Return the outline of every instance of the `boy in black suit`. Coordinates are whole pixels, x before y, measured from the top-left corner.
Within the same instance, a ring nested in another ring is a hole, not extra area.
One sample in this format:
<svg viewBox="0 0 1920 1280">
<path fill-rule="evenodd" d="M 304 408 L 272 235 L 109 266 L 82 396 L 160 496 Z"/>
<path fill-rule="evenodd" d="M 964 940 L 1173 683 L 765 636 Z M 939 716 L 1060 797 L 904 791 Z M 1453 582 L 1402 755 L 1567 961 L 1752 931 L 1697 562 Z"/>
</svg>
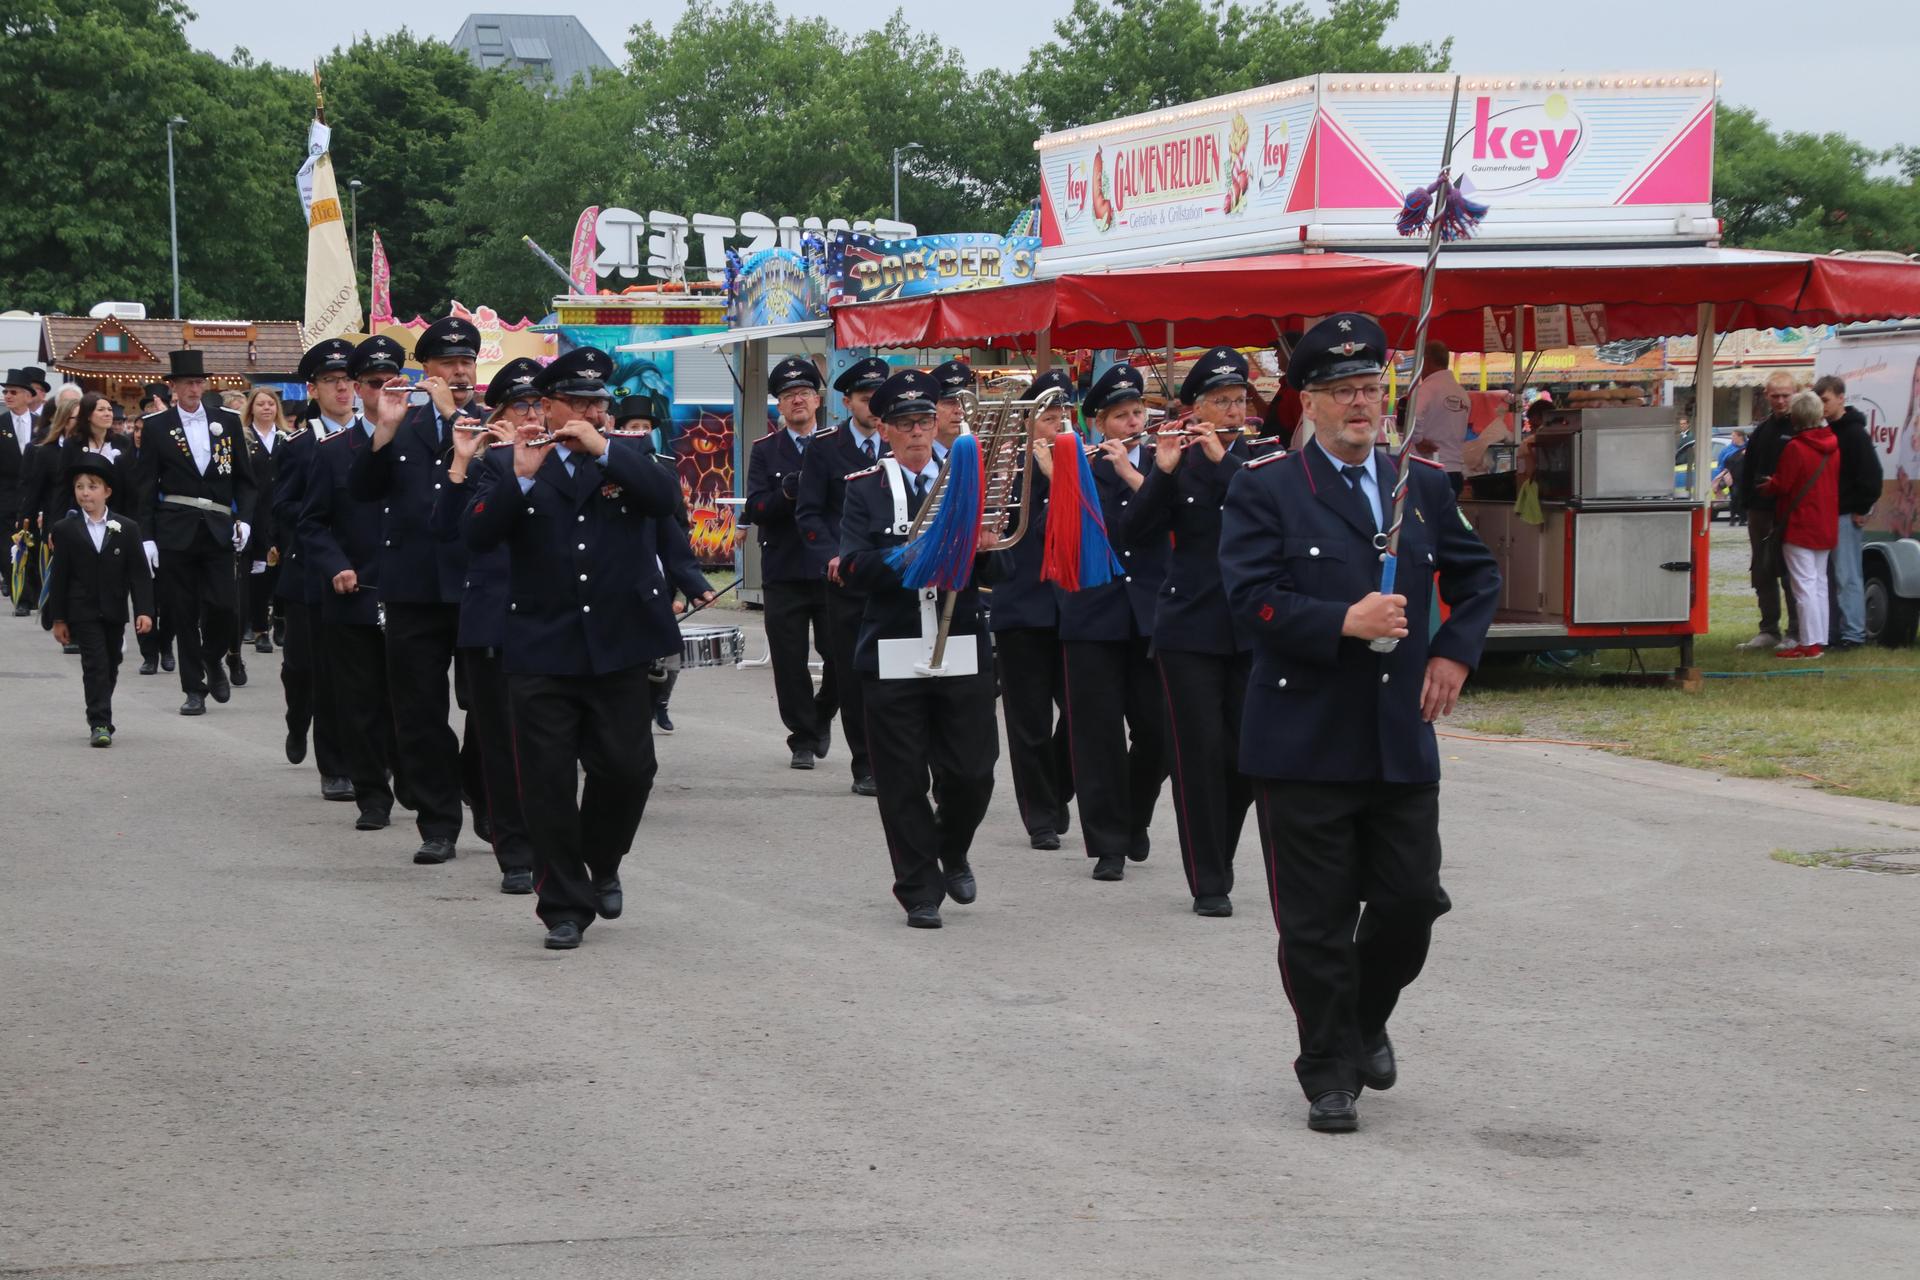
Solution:
<svg viewBox="0 0 1920 1280">
<path fill-rule="evenodd" d="M 54 552 L 45 619 L 58 643 L 79 645 L 91 746 L 111 747 L 114 730 L 110 703 L 121 661 L 130 595 L 138 634 L 152 630 L 154 610 L 152 580 L 139 526 L 130 518 L 109 513 L 108 506 L 116 480 L 113 462 L 98 454 L 79 450 L 66 471 L 78 508 L 55 524 L 49 536 Z"/>
</svg>

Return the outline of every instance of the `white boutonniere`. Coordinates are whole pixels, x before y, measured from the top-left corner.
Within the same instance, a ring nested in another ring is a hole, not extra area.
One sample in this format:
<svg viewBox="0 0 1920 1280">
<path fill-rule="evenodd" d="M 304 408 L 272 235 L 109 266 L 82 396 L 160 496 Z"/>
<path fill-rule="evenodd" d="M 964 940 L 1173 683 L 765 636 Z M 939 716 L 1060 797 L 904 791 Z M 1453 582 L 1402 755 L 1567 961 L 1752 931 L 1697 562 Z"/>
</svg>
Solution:
<svg viewBox="0 0 1920 1280">
<path fill-rule="evenodd" d="M 112 533 L 116 533 L 120 532 L 122 527 L 119 521 L 111 519 L 107 521 L 105 526 L 108 532 Z"/>
<path fill-rule="evenodd" d="M 210 436 L 217 438 L 223 434 L 223 428 L 221 424 L 217 422 L 209 423 L 209 430 Z"/>
</svg>

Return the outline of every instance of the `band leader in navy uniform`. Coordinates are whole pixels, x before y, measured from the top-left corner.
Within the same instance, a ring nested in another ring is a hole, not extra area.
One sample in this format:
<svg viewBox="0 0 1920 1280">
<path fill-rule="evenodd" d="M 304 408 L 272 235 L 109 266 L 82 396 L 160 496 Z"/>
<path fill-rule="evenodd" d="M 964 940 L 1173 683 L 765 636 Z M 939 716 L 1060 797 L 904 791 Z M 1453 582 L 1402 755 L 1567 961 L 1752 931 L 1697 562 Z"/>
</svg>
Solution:
<svg viewBox="0 0 1920 1280">
<path fill-rule="evenodd" d="M 970 844 L 990 801 L 998 752 L 990 644 L 981 615 L 979 589 L 1005 572 L 1005 553 L 976 555 L 971 580 L 955 601 L 947 651 L 975 644 L 978 669 L 973 675 L 881 679 L 879 641 L 923 636 L 922 592 L 907 588 L 886 558 L 888 550 L 906 541 L 906 528 L 930 497 L 941 470 L 932 456 L 936 385 L 929 375 L 913 368 L 891 375 L 874 394 L 873 410 L 884 423 L 892 455 L 848 480 L 840 546 L 841 574 L 868 595 L 854 662 L 862 678 L 879 813 L 894 873 L 894 893 L 914 928 L 942 928 L 940 906 L 947 896 L 962 905 L 974 902 L 978 886 L 969 859 Z M 936 611 L 945 605 L 947 593 L 938 591 L 930 602 Z"/>
<path fill-rule="evenodd" d="M 529 426 L 515 443 L 490 449 L 462 527 L 470 549 L 480 555 L 504 544 L 509 554 L 509 597 L 504 656 L 523 811 L 534 853 L 536 906 L 549 949 L 573 949 L 596 918 L 615 919 L 625 909 L 619 870 L 642 818 L 657 767 L 649 721 L 649 665 L 682 647 L 656 539 L 659 527 L 670 524 L 680 487 L 672 471 L 653 462 L 637 441 L 602 435 L 612 360 L 605 352 L 585 346 L 560 356 L 535 379 L 551 441 L 542 444 Z M 712 598 L 702 579 L 697 588 L 702 599 Z"/>
<path fill-rule="evenodd" d="M 1150 468 L 1123 520 L 1128 544 L 1146 544 L 1156 537 L 1170 539 L 1169 565 L 1156 602 L 1152 639 L 1167 717 L 1175 812 L 1185 873 L 1195 913 L 1206 918 L 1231 916 L 1235 853 L 1252 799 L 1251 785 L 1238 766 L 1238 743 L 1251 660 L 1249 632 L 1234 619 L 1221 583 L 1218 552 L 1222 512 L 1229 483 L 1251 454 L 1243 433 L 1251 384 L 1247 359 L 1231 348 L 1214 348 L 1195 361 L 1180 390 L 1180 401 L 1193 411 L 1188 426 L 1199 435 L 1182 436 L 1169 431 L 1158 437 Z"/>
<path fill-rule="evenodd" d="M 824 548 L 809 548 L 795 522 L 804 455 L 812 443 L 824 381 L 811 360 L 790 356 L 775 365 L 768 379 L 767 394 L 777 401 L 782 425 L 751 445 L 744 517 L 755 529 L 760 549 L 765 627 L 779 713 L 786 728 L 791 768 L 810 769 L 829 749 L 832 721 L 838 707 L 836 674 L 828 638 Z M 809 636 L 824 665 L 818 692 L 813 687 L 807 655 Z"/>
<path fill-rule="evenodd" d="M 879 420 L 872 415 L 871 398 L 890 373 L 889 364 L 875 356 L 855 361 L 833 384 L 848 405 L 850 417 L 838 427 L 816 432 L 803 460 L 795 518 L 802 539 L 826 580 L 826 616 L 829 657 L 837 674 L 846 673 L 836 683 L 843 736 L 849 749 L 853 795 L 876 795 L 866 740 L 862 681 L 853 673 L 854 653 L 867 596 L 840 574 L 839 539 L 848 476 L 869 468 L 889 452 Z"/>
<path fill-rule="evenodd" d="M 1253 631 L 1254 657 L 1240 744 L 1240 767 L 1256 777 L 1256 806 L 1279 942 L 1283 984 L 1295 1013 L 1301 1052 L 1294 1063 L 1315 1131 L 1356 1129 L 1361 1088 L 1386 1089 L 1398 1078 L 1388 1021 L 1402 992 L 1422 970 L 1434 920 L 1451 908 L 1440 882 L 1439 763 L 1432 721 L 1449 713 L 1480 655 L 1501 587 L 1494 559 L 1458 511 L 1445 471 L 1412 459 L 1395 595 L 1377 590 L 1396 471 L 1392 456 L 1374 445 L 1382 414 L 1386 336 L 1370 318 L 1350 313 L 1330 316 L 1304 335 L 1288 370 L 1314 434 L 1300 451 L 1243 465 L 1230 486 L 1220 541 L 1221 574 L 1238 621 Z M 1436 579 L 1448 619 L 1428 636 Z M 1370 640 L 1398 637 L 1392 653 L 1375 652 Z"/>
<path fill-rule="evenodd" d="M 1168 773 L 1163 695 L 1150 650 L 1157 595 L 1166 571 L 1167 541 L 1164 531 L 1129 540 L 1126 519 L 1153 455 L 1137 438 L 1147 422 L 1143 376 L 1128 363 L 1107 368 L 1086 395 L 1086 409 L 1104 439 L 1090 466 L 1105 523 L 1123 570 L 1121 577 L 1102 586 L 1061 595 L 1060 624 L 1074 777 L 1087 856 L 1095 859 L 1094 880 L 1121 881 L 1128 860 L 1143 861 L 1150 851 L 1149 828 L 1162 783 Z"/>
</svg>

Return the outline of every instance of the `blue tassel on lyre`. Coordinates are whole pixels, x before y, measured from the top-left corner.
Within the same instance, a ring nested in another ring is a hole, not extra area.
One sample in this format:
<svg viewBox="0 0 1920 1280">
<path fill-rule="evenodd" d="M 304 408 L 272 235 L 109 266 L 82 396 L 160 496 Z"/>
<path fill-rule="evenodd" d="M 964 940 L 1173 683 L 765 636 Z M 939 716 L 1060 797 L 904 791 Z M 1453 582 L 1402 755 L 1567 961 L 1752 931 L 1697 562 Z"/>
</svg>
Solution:
<svg viewBox="0 0 1920 1280">
<path fill-rule="evenodd" d="M 969 583 L 978 543 L 983 499 L 983 490 L 977 438 L 969 433 L 955 439 L 946 459 L 946 477 L 939 511 L 913 540 L 888 552 L 885 561 L 900 572 L 904 586 L 916 590 L 931 586 L 958 591 Z"/>
<path fill-rule="evenodd" d="M 1489 211 L 1489 205 L 1471 200 L 1458 185 L 1439 178 L 1426 186 L 1406 193 L 1396 226 L 1401 235 L 1411 237 L 1423 234 L 1431 227 L 1432 209 L 1435 195 L 1445 189 L 1438 217 L 1442 240 L 1449 242 L 1470 237 L 1480 221 Z"/>
<path fill-rule="evenodd" d="M 1105 585 L 1123 570 L 1108 540 L 1090 463 L 1076 433 L 1062 430 L 1054 441 L 1054 467 L 1042 563 L 1042 580 L 1052 582 L 1069 592 Z"/>
</svg>

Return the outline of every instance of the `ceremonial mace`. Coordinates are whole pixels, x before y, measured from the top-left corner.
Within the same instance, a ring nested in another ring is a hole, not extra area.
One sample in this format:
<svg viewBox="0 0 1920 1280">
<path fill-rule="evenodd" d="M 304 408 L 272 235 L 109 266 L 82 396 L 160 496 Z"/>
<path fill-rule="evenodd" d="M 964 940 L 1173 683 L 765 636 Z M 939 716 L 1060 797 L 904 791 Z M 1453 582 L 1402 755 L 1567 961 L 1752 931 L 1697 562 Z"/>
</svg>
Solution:
<svg viewBox="0 0 1920 1280">
<path fill-rule="evenodd" d="M 1390 518 L 1382 552 L 1381 595 L 1393 595 L 1396 578 L 1398 549 L 1403 520 L 1409 476 L 1408 457 L 1415 439 L 1418 387 L 1424 371 L 1426 341 L 1431 317 L 1438 254 L 1443 240 L 1464 237 L 1486 209 L 1466 199 L 1452 186 L 1450 171 L 1462 78 L 1456 74 L 1438 179 L 1430 186 L 1408 194 L 1399 222 L 1403 234 L 1416 234 L 1421 218 L 1428 222 L 1428 241 L 1414 347 L 1414 361 L 1409 379 L 1403 437 L 1394 455 L 1396 470 Z M 1387 635 L 1368 642 L 1375 652 L 1390 653 L 1397 647 L 1399 639 Z"/>
</svg>

